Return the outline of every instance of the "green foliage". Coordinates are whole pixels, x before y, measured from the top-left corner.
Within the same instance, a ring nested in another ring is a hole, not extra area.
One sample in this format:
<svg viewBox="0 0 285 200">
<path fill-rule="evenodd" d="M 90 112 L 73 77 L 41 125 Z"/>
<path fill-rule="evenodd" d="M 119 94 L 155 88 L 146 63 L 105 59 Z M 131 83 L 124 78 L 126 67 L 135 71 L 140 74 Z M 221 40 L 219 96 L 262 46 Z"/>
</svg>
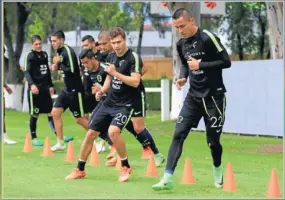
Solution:
<svg viewBox="0 0 285 200">
<path fill-rule="evenodd" d="M 28 43 L 30 43 L 30 39 L 32 36 L 37 34 L 38 35 L 42 38 L 45 38 L 45 26 L 42 20 L 36 15 L 33 24 L 29 25 L 28 28 L 28 37 L 26 38 Z"/>
</svg>

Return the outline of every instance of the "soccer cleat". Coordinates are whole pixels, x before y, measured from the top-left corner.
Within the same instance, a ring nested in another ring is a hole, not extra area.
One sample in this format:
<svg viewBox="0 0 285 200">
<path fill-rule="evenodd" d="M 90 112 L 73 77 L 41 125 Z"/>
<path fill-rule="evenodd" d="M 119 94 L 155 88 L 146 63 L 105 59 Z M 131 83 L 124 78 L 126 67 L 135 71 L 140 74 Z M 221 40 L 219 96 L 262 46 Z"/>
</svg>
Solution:
<svg viewBox="0 0 285 200">
<path fill-rule="evenodd" d="M 118 157 L 116 156 L 106 161 L 105 165 L 108 166 L 115 166 L 117 162 Z"/>
<path fill-rule="evenodd" d="M 12 145 L 18 143 L 15 141 L 11 140 L 8 138 L 4 138 L 4 144 Z"/>
<path fill-rule="evenodd" d="M 121 168 L 120 176 L 119 177 L 119 181 L 122 182 L 126 182 L 128 181 L 132 170 L 131 168 L 128 168 L 125 166 Z"/>
<path fill-rule="evenodd" d="M 149 159 L 150 158 L 152 154 L 152 149 L 151 151 L 150 147 L 147 147 L 143 149 L 143 151 L 141 159 Z"/>
<path fill-rule="evenodd" d="M 114 146 L 112 146 L 110 152 L 106 157 L 106 159 L 110 159 L 114 157 L 117 152 Z"/>
<path fill-rule="evenodd" d="M 154 155 L 155 163 L 156 167 L 158 167 L 162 165 L 163 162 L 164 164 L 165 160 L 165 159 L 163 155 L 159 153 Z"/>
<path fill-rule="evenodd" d="M 105 141 L 104 140 L 100 141 L 98 143 L 98 141 L 94 144 L 96 144 L 96 149 L 98 153 L 103 152 L 107 151 L 106 150 L 105 145 Z"/>
<path fill-rule="evenodd" d="M 71 136 L 64 136 L 63 139 L 65 143 L 69 143 L 68 142 L 73 140 L 74 138 Z"/>
<path fill-rule="evenodd" d="M 61 145 L 62 144 L 59 143 L 55 144 L 52 148 L 51 146 L 51 150 L 54 152 L 58 152 L 63 151 L 66 149 L 66 145 L 65 144 Z"/>
<path fill-rule="evenodd" d="M 217 167 L 213 166 L 214 183 L 214 184 L 216 188 L 221 188 L 223 185 L 223 173 L 222 168 L 221 166 Z"/>
<path fill-rule="evenodd" d="M 160 190 L 171 190 L 173 187 L 172 176 L 172 175 L 168 177 L 165 174 L 160 181 L 160 182 L 152 186 L 152 189 L 157 191 Z"/>
<path fill-rule="evenodd" d="M 77 179 L 84 178 L 86 174 L 85 171 L 81 171 L 77 168 L 73 169 L 73 170 L 69 175 L 64 178 L 67 180 L 72 180 Z"/>
<path fill-rule="evenodd" d="M 35 146 L 43 146 L 43 142 L 39 141 L 38 138 L 34 138 L 32 141 L 32 145 Z"/>
</svg>

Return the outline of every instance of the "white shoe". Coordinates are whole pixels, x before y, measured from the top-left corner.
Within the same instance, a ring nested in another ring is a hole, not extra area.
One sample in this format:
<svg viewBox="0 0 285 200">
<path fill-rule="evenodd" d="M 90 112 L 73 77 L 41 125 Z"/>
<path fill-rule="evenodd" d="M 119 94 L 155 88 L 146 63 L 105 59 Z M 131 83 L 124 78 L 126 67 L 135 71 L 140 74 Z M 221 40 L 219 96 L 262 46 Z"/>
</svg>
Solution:
<svg viewBox="0 0 285 200">
<path fill-rule="evenodd" d="M 62 144 L 59 143 L 55 144 L 52 148 L 51 146 L 51 150 L 54 152 L 59 151 L 64 151 L 66 149 L 66 145 L 65 144 L 61 145 Z"/>
<path fill-rule="evenodd" d="M 103 152 L 107 151 L 106 150 L 105 145 L 105 141 L 103 140 L 104 141 L 100 141 L 95 143 L 96 145 L 96 149 L 98 153 Z"/>
<path fill-rule="evenodd" d="M 4 144 L 12 145 L 18 143 L 15 141 L 11 140 L 7 138 L 5 139 L 4 140 Z"/>
</svg>

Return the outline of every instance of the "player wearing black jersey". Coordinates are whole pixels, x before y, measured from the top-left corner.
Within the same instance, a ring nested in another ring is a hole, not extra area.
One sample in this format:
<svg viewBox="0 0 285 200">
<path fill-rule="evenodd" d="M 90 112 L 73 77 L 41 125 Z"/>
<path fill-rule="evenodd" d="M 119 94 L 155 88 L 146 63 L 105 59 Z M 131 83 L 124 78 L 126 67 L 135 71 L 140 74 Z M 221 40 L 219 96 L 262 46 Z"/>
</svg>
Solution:
<svg viewBox="0 0 285 200">
<path fill-rule="evenodd" d="M 193 16 L 184 8 L 180 8 L 173 13 L 173 24 L 176 28 L 182 37 L 177 44 L 177 51 L 182 62 L 182 66 L 180 76 L 176 83 L 178 90 L 185 84 L 189 75 L 190 88 L 178 117 L 174 134 L 168 153 L 167 163 L 164 175 L 159 183 L 152 186 L 155 190 L 171 189 L 173 186 L 172 177 L 178 161 L 181 155 L 184 141 L 192 128 L 196 128 L 201 118 L 204 118 L 206 129 L 207 144 L 211 151 L 213 162 L 214 186 L 221 189 L 223 182 L 223 174 L 221 165 L 222 149 L 220 141 L 220 137 L 225 120 L 226 99 L 224 94 L 226 90 L 223 83 L 222 70 L 231 66 L 231 62 L 227 52 L 221 43 L 219 38 L 211 32 L 202 29 L 196 26 Z"/>
<path fill-rule="evenodd" d="M 63 141 L 63 126 L 61 114 L 68 108 L 72 113 L 76 122 L 82 126 L 86 131 L 88 128 L 88 120 L 84 118 L 84 106 L 83 102 L 84 96 L 84 89 L 80 74 L 80 69 L 78 64 L 77 57 L 73 49 L 67 45 L 64 44 L 65 34 L 61 31 L 57 31 L 51 34 L 51 41 L 53 48 L 57 51 L 57 55 L 53 59 L 52 70 L 60 69 L 64 80 L 64 87 L 60 93 L 55 101 L 52 111 L 52 113 L 58 138 L 57 144 L 52 147 L 52 151 L 63 151 L 66 147 Z"/>
<path fill-rule="evenodd" d="M 37 121 L 40 113 L 44 113 L 48 114 L 48 122 L 52 131 L 56 134 L 54 126 L 53 119 L 51 115 L 52 105 L 52 101 L 51 97 L 54 93 L 54 89 L 51 77 L 48 61 L 48 54 L 44 51 L 42 51 L 42 41 L 39 35 L 34 35 L 31 39 L 32 50 L 28 52 L 25 58 L 24 65 L 25 69 L 24 74 L 26 79 L 28 83 L 27 98 L 28 96 L 30 118 L 29 123 L 30 130 L 32 141 L 33 146 L 43 146 L 43 142 L 40 141 L 37 137 L 36 131 L 37 127 Z"/>
<path fill-rule="evenodd" d="M 132 116 L 135 93 L 140 82 L 141 76 L 142 64 L 141 60 L 136 53 L 126 47 L 126 38 L 124 30 L 120 28 L 113 28 L 110 32 L 111 41 L 114 47 L 118 61 L 120 60 L 118 58 L 133 57 L 126 62 L 119 62 L 109 65 L 105 70 L 108 74 L 103 87 L 100 91 L 96 93 L 96 98 L 100 99 L 104 93 L 108 91 L 108 95 L 94 116 L 89 122 L 89 129 L 82 144 L 77 168 L 73 170 L 71 174 L 66 177 L 66 179 L 75 179 L 85 177 L 85 163 L 91 151 L 94 140 L 101 134 L 103 134 L 107 131 L 121 159 L 122 166 L 119 181 L 123 182 L 128 181 L 131 172 L 131 168 L 128 161 L 125 143 L 120 133 Z"/>
</svg>

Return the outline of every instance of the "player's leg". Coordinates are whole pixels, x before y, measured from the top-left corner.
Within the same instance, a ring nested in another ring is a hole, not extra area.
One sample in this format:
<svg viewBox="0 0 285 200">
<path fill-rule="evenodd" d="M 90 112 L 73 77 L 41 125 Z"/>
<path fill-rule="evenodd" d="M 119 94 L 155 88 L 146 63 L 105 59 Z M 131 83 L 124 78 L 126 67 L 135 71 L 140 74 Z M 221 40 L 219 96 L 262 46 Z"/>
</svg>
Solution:
<svg viewBox="0 0 285 200">
<path fill-rule="evenodd" d="M 4 129 L 3 132 L 4 130 L 3 135 L 4 144 L 8 144 L 9 145 L 18 143 L 17 142 L 10 139 L 9 139 L 8 135 L 6 131 L 5 118 L 5 99 L 3 99 L 4 107 L 3 105 L 4 109 L 4 113 L 3 128 Z"/>
<path fill-rule="evenodd" d="M 113 143 L 116 149 L 121 160 L 121 167 L 122 165 L 119 181 L 122 182 L 128 181 L 131 171 L 131 168 L 129 164 L 126 149 L 126 145 L 124 140 L 120 133 L 125 126 L 131 118 L 133 110 L 133 109 L 128 108 L 124 107 L 125 108 L 110 108 L 110 112 L 112 117 L 112 121 L 108 131 L 109 136 Z"/>
<path fill-rule="evenodd" d="M 207 99 L 204 99 L 205 104 L 204 105 L 205 112 L 204 115 L 204 120 L 206 129 L 207 143 L 208 147 L 210 148 L 213 161 L 213 169 L 214 183 L 215 187 L 220 188 L 222 187 L 223 183 L 223 170 L 221 164 L 223 148 L 220 142 L 220 138 L 222 131 L 225 119 L 226 98 L 223 94 L 219 96 L 214 96 Z"/>
<path fill-rule="evenodd" d="M 106 133 L 106 129 L 109 127 L 110 123 L 110 118 L 103 107 L 102 109 L 97 112 L 92 114 L 89 121 L 89 125 L 87 133 L 82 143 L 80 151 L 79 159 L 77 165 L 77 167 L 65 178 L 68 179 L 74 179 L 83 178 L 85 175 L 85 168 L 86 162 L 92 150 L 93 145 L 94 141 L 99 135 L 101 131 Z"/>
<path fill-rule="evenodd" d="M 41 101 L 41 90 L 39 94 L 35 95 L 28 89 L 28 93 L 29 109 L 30 116 L 29 125 L 32 142 L 33 146 L 43 146 L 43 142 L 38 139 L 37 136 L 37 121 L 39 116 L 40 110 L 40 104 L 44 104 Z"/>
<path fill-rule="evenodd" d="M 188 94 L 185 100 L 177 120 L 175 130 L 170 147 L 168 153 L 167 162 L 164 174 L 160 182 L 151 187 L 155 190 L 167 190 L 173 188 L 172 177 L 174 172 L 177 165 L 179 159 L 182 153 L 183 147 L 184 142 L 188 135 L 191 129 L 197 127 L 200 120 L 202 116 L 202 108 L 199 103 Z"/>
<path fill-rule="evenodd" d="M 82 93 L 80 92 L 75 93 L 77 94 L 72 94 L 70 95 L 70 99 L 71 103 L 69 108 L 72 113 L 75 120 L 77 124 L 81 125 L 87 132 L 88 129 L 88 121 L 84 116 L 85 111 L 84 110 L 84 106 L 83 99 L 84 97 Z"/>
<path fill-rule="evenodd" d="M 53 152 L 54 151 L 64 151 L 66 147 L 65 143 L 64 145 L 63 128 L 62 114 L 69 106 L 70 101 L 65 91 L 61 91 L 58 96 L 54 103 L 51 113 L 52 117 L 53 117 L 55 129 L 57 134 L 57 143 L 51 148 Z"/>
</svg>

